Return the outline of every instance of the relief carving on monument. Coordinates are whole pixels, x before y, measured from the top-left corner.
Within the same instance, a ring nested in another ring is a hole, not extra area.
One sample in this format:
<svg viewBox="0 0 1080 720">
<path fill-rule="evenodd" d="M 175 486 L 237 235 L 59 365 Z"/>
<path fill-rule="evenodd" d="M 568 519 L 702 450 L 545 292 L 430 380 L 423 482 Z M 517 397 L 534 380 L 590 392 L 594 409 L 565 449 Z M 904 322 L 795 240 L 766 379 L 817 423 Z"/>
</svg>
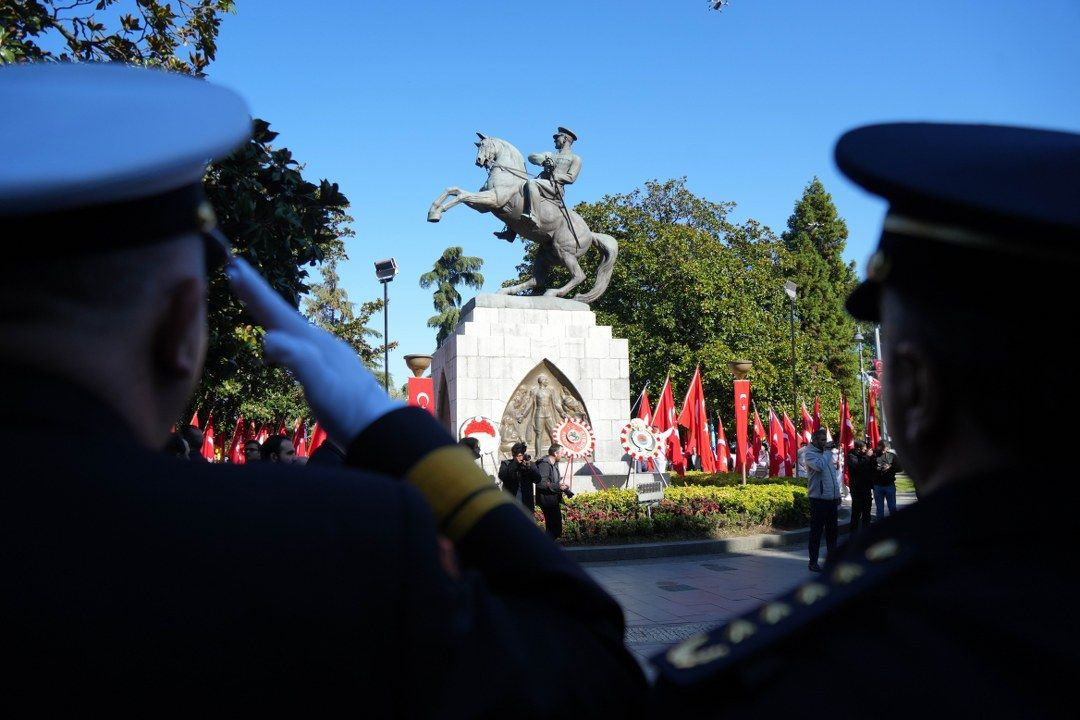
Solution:
<svg viewBox="0 0 1080 720">
<path fill-rule="evenodd" d="M 545 359 L 528 373 L 512 394 L 502 417 L 500 430 L 502 439 L 500 451 L 503 456 L 509 457 L 512 444 L 524 441 L 535 460 L 544 455 L 551 443 L 552 431 L 565 416 L 588 422 L 588 414 L 580 394 L 574 386 L 556 366 Z"/>
</svg>

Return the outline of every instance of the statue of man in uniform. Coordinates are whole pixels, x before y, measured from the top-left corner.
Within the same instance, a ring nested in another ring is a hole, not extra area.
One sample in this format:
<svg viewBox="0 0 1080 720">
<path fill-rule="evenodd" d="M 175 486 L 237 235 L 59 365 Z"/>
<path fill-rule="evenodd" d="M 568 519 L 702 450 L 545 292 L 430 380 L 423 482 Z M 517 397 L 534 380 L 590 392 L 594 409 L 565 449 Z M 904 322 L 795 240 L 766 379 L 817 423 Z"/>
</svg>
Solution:
<svg viewBox="0 0 1080 720">
<path fill-rule="evenodd" d="M 529 154 L 528 159 L 531 164 L 543 167 L 538 179 L 528 178 L 525 183 L 524 208 L 521 218 L 536 223 L 534 213 L 538 213 L 542 196 L 552 199 L 565 207 L 563 196 L 563 186 L 574 183 L 581 169 L 582 159 L 572 151 L 572 143 L 577 140 L 577 136 L 567 128 L 559 127 L 553 136 L 556 151 Z M 502 231 L 493 233 L 496 237 L 512 242 L 517 234 L 507 226 Z"/>
</svg>

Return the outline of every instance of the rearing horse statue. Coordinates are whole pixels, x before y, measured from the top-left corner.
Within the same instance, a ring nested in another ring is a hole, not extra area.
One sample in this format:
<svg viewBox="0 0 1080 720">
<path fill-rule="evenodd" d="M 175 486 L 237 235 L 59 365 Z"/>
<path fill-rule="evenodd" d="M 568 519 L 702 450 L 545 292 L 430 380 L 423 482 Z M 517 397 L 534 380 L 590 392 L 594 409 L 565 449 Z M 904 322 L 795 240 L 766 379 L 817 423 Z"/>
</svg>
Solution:
<svg viewBox="0 0 1080 720">
<path fill-rule="evenodd" d="M 582 218 L 559 199 L 543 198 L 538 207 L 532 209 L 533 222 L 521 219 L 524 207 L 523 185 L 528 176 L 523 156 L 513 145 L 506 141 L 478 133 L 476 165 L 488 170 L 487 180 L 479 192 L 472 193 L 457 187 L 450 187 L 432 203 L 428 216 L 429 222 L 438 222 L 444 212 L 461 202 L 479 212 L 493 214 L 519 235 L 538 243 L 538 252 L 532 268 L 532 277 L 525 282 L 500 289 L 498 294 L 515 294 L 526 291 L 547 296 L 564 297 L 586 279 L 579 260 L 594 243 L 603 256 L 591 291 L 575 296 L 574 300 L 589 303 L 600 297 L 608 286 L 618 251 L 617 240 L 606 234 L 592 232 Z M 571 280 L 561 287 L 545 289 L 549 269 L 558 262 L 571 272 Z M 449 197 L 453 197 L 452 201 L 441 205 Z"/>
</svg>

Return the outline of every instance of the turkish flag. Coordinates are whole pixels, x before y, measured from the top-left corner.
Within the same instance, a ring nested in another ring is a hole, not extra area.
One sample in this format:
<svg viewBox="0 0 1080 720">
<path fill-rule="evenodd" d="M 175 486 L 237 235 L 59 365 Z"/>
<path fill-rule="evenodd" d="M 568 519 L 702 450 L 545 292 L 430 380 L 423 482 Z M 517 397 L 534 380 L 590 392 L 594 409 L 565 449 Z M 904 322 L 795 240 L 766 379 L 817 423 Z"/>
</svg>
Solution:
<svg viewBox="0 0 1080 720">
<path fill-rule="evenodd" d="M 738 471 L 745 467 L 748 451 L 747 427 L 749 420 L 749 408 L 751 388 L 749 379 L 734 380 L 736 436 L 737 444 L 735 458 L 735 470 Z"/>
<path fill-rule="evenodd" d="M 716 445 L 717 467 L 717 472 L 729 472 L 731 468 L 731 455 L 722 423 L 721 418 L 717 415 L 717 441 Z"/>
<path fill-rule="evenodd" d="M 429 377 L 410 377 L 408 380 L 408 405 L 425 409 L 434 416 L 435 414 L 434 391 L 433 378 Z"/>
<path fill-rule="evenodd" d="M 235 464 L 244 464 L 245 458 L 243 452 L 243 447 L 245 440 L 245 422 L 242 415 L 237 419 L 227 455 L 230 463 Z"/>
<path fill-rule="evenodd" d="M 845 485 L 849 485 L 849 469 L 846 465 L 846 455 L 854 449 L 854 444 L 855 434 L 848 401 L 847 398 L 842 396 L 841 404 L 840 453 L 840 462 L 843 463 L 843 476 Z"/>
<path fill-rule="evenodd" d="M 689 430 L 686 447 L 687 452 L 691 451 L 699 457 L 702 470 L 709 473 L 716 473 L 716 466 L 714 454 L 709 431 L 699 365 L 697 366 L 687 393 L 678 422 Z"/>
<path fill-rule="evenodd" d="M 646 425 L 653 425 L 652 411 L 647 391 L 643 391 L 639 411 L 637 417 L 645 422 Z"/>
<path fill-rule="evenodd" d="M 654 421 L 664 448 L 665 455 L 670 467 L 681 475 L 685 473 L 685 461 L 682 450 L 676 420 L 676 416 L 671 385 L 669 376 L 665 381 L 658 404 L 654 412 Z"/>
<path fill-rule="evenodd" d="M 876 450 L 881 441 L 880 434 L 880 430 L 878 426 L 876 408 L 878 393 L 878 389 L 872 386 L 871 387 L 868 398 L 868 408 L 867 431 L 872 449 Z"/>
<path fill-rule="evenodd" d="M 275 434 L 279 436 L 287 436 L 287 430 L 284 419 L 282 419 L 279 424 L 277 431 Z"/>
<path fill-rule="evenodd" d="M 199 428 L 200 426 L 198 415 L 198 409 L 193 414 L 189 424 L 194 427 Z"/>
<path fill-rule="evenodd" d="M 215 457 L 214 448 L 214 431 L 212 417 L 212 413 L 208 418 L 204 435 L 204 440 L 199 453 L 208 461 L 213 462 Z"/>
<path fill-rule="evenodd" d="M 306 442 L 306 424 L 303 418 L 298 418 L 294 427 L 294 433 L 292 439 L 296 457 L 308 457 Z"/>
<path fill-rule="evenodd" d="M 787 456 L 785 448 L 785 434 L 783 425 L 770 406 L 769 413 L 769 433 L 770 441 L 769 448 L 770 476 L 777 477 L 786 475 Z"/>
<path fill-rule="evenodd" d="M 325 441 L 327 436 L 325 431 L 317 421 L 312 429 L 311 439 L 308 450 L 309 454 L 313 454 L 321 444 Z"/>
<path fill-rule="evenodd" d="M 794 477 L 797 459 L 798 437 L 793 421 L 789 418 L 785 411 L 782 422 L 784 431 L 787 468 L 785 476 Z"/>
<path fill-rule="evenodd" d="M 802 416 L 801 418 L 802 430 L 800 438 L 799 446 L 810 444 L 815 426 L 813 419 L 808 412 L 804 402 L 801 409 Z"/>
<path fill-rule="evenodd" d="M 256 441 L 261 444 L 266 442 L 270 434 L 268 429 L 266 425 L 262 425 L 258 431 L 255 437 Z"/>
<path fill-rule="evenodd" d="M 820 417 L 820 404 L 819 399 L 816 395 L 814 399 L 813 422 L 813 429 L 816 431 L 822 427 Z"/>
<path fill-rule="evenodd" d="M 761 448 L 766 436 L 765 428 L 761 420 L 755 406 L 754 413 L 754 422 L 752 444 L 752 457 L 748 458 L 748 465 L 756 462 L 760 458 Z"/>
</svg>

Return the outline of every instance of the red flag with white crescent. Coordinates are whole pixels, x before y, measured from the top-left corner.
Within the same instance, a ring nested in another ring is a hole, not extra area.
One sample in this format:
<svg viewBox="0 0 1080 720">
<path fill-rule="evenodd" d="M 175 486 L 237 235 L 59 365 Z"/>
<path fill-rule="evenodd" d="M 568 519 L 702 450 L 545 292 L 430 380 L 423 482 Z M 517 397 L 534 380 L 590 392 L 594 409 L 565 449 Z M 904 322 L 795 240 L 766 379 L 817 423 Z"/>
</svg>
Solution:
<svg viewBox="0 0 1080 720">
<path fill-rule="evenodd" d="M 748 453 L 748 435 L 747 428 L 749 420 L 749 408 L 751 387 L 749 379 L 734 380 L 735 408 L 736 436 L 737 444 L 735 458 L 735 470 L 740 470 L 745 466 Z"/>
<path fill-rule="evenodd" d="M 720 416 L 718 414 L 717 419 L 717 442 L 716 446 L 717 468 L 717 472 L 729 472 L 731 467 L 731 454 L 725 434 Z"/>
<path fill-rule="evenodd" d="M 784 431 L 786 456 L 786 471 L 783 476 L 794 477 L 797 459 L 798 437 L 793 421 L 789 418 L 786 413 L 783 413 L 782 423 Z"/>
<path fill-rule="evenodd" d="M 802 416 L 801 419 L 802 429 L 799 444 L 800 446 L 810 444 L 812 439 L 812 434 L 815 428 L 814 419 L 810 416 L 804 402 L 801 409 Z"/>
<path fill-rule="evenodd" d="M 653 419 L 658 431 L 658 436 L 662 441 L 666 458 L 671 468 L 681 475 L 685 470 L 685 461 L 681 446 L 677 424 L 672 390 L 669 376 L 665 381 L 660 398 L 653 414 Z"/>
<path fill-rule="evenodd" d="M 435 414 L 434 391 L 433 378 L 429 377 L 410 377 L 408 380 L 408 405 L 425 409 L 434 416 Z"/>
<path fill-rule="evenodd" d="M 770 406 L 769 411 L 769 476 L 777 477 L 785 473 L 786 457 L 784 429 L 779 419 Z"/>
</svg>

